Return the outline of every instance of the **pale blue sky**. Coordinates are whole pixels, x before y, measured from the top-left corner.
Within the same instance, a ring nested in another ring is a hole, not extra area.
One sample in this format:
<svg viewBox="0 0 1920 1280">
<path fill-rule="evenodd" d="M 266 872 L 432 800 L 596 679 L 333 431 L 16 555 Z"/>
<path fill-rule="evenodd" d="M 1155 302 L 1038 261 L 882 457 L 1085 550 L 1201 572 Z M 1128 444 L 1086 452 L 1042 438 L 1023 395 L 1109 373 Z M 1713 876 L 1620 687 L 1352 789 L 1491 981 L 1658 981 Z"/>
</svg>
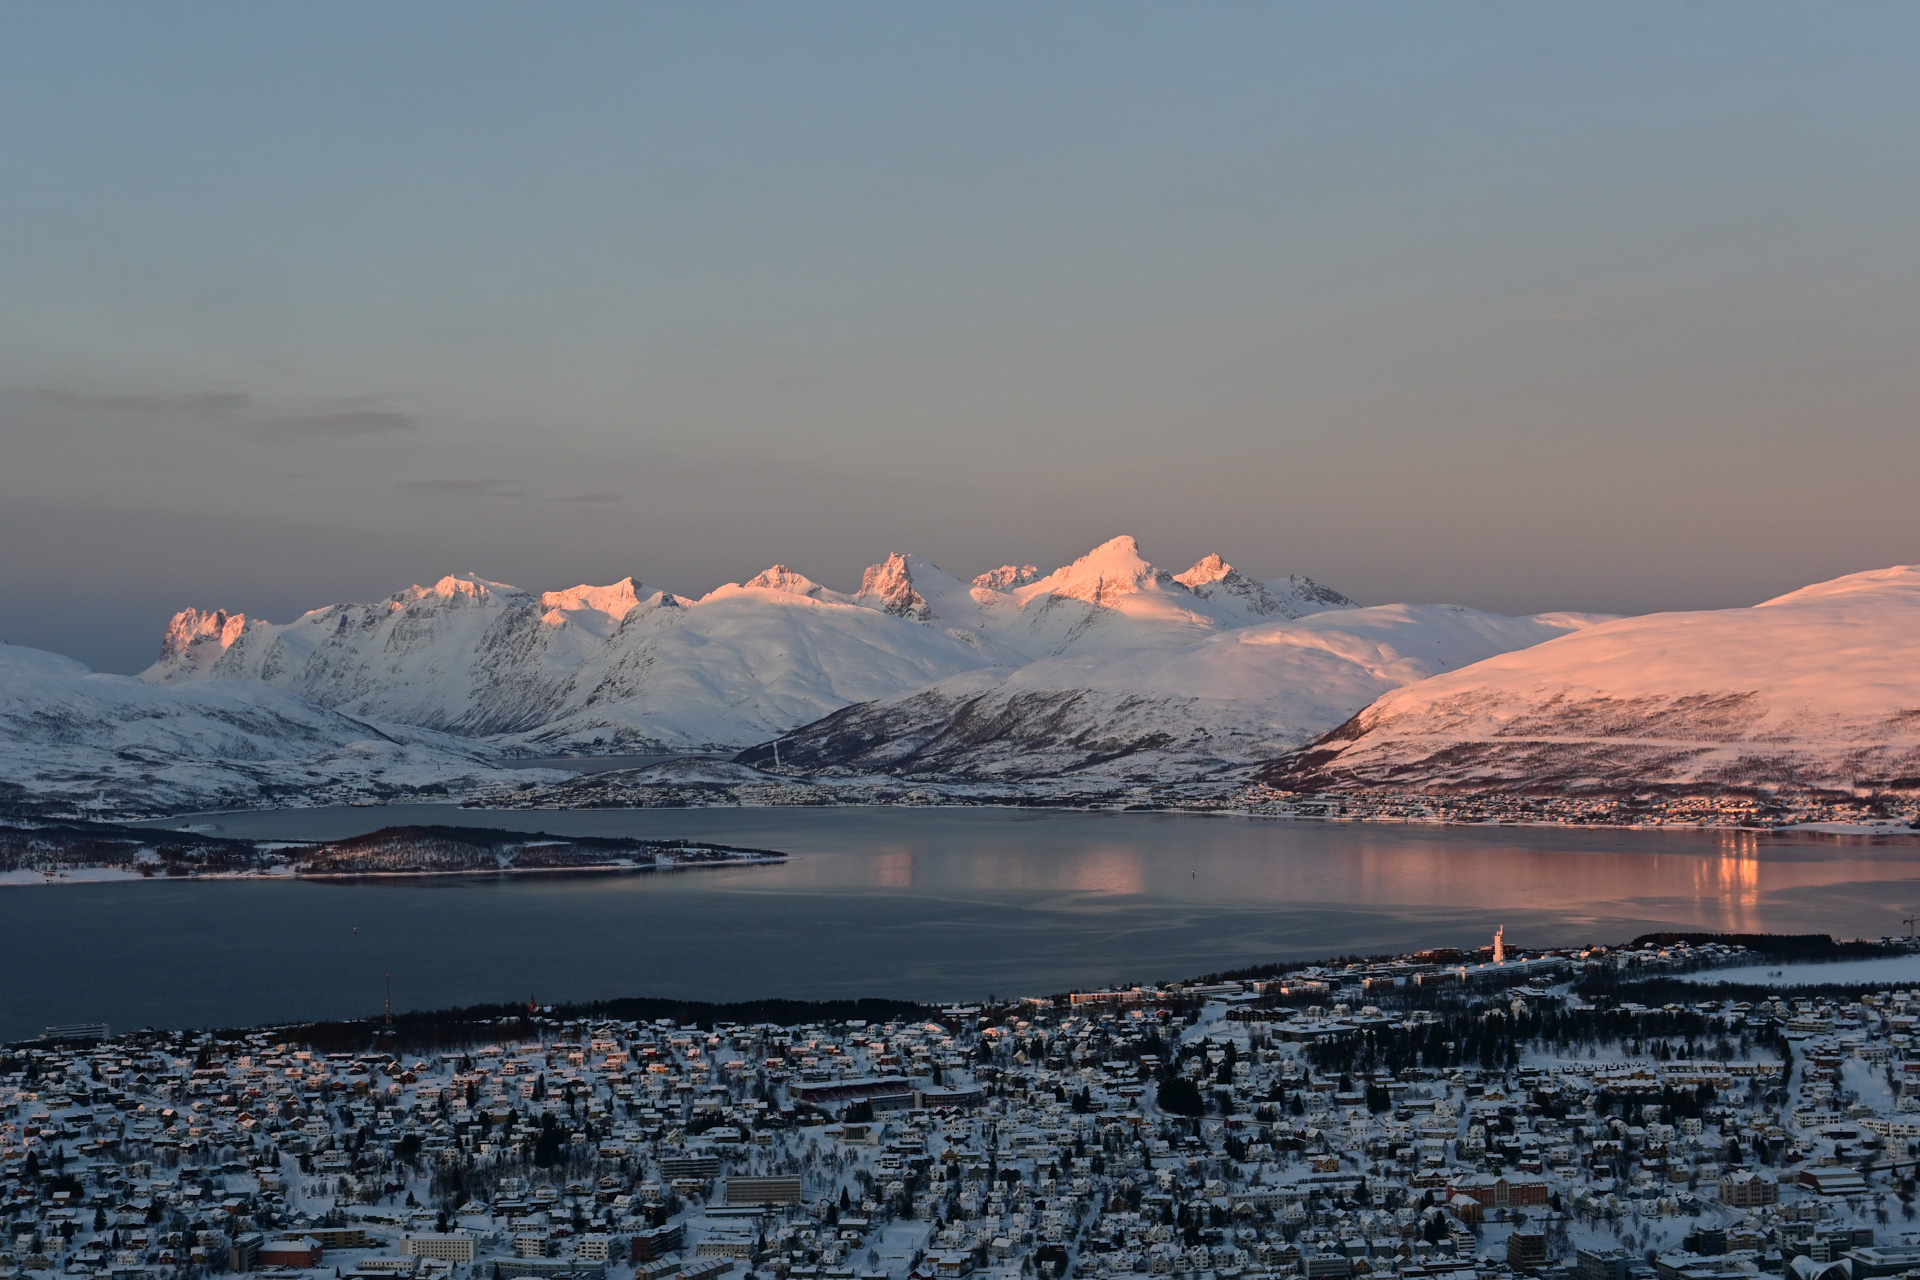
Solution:
<svg viewBox="0 0 1920 1280">
<path fill-rule="evenodd" d="M 1870 4 L 169 5 L 12 5 L 0 22 L 0 636 L 128 671 L 148 661 L 174 607 L 227 606 L 275 617 L 464 570 L 547 589 L 625 575 L 690 594 L 781 561 L 842 588 L 888 550 L 912 550 L 967 576 L 1011 559 L 1053 565 L 1120 531 L 1175 570 L 1213 550 L 1261 576 L 1305 571 L 1363 599 L 1629 611 L 1748 603 L 1817 578 L 1920 558 L 1920 9 Z"/>
</svg>

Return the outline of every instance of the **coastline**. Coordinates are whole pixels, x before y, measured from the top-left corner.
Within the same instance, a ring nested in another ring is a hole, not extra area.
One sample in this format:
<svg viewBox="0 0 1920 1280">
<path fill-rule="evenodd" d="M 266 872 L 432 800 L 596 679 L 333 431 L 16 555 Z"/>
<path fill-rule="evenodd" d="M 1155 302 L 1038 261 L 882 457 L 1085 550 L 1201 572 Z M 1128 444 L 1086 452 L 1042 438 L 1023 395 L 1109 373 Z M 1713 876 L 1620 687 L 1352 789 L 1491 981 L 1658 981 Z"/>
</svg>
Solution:
<svg viewBox="0 0 1920 1280">
<path fill-rule="evenodd" d="M 458 802 L 436 797 L 430 804 L 476 816 L 492 812 L 561 815 L 624 810 L 636 813 L 748 810 L 766 814 L 787 810 L 989 810 L 1007 813 L 1153 814 L 1354 826 L 1701 834 L 1747 839 L 1775 836 L 1913 847 L 1920 852 L 1920 830 L 1903 819 L 1862 814 L 1849 822 L 1829 812 L 1791 814 L 1806 821 L 1761 820 L 1752 801 L 1742 797 L 1717 808 L 1686 798 L 1672 809 L 1653 803 L 1473 796 L 1349 795 L 1284 796 L 1246 786 L 1188 784 L 1177 794 L 1081 795 L 968 795 L 924 786 L 896 796 L 793 795 L 802 789 L 755 784 L 627 805 Z M 599 852 L 570 839 L 465 826 L 438 830 L 438 835 L 495 849 L 467 849 L 468 865 L 445 866 L 445 855 L 399 851 L 346 853 L 335 840 L 318 842 L 348 865 L 314 865 L 296 852 L 314 841 L 223 837 L 212 819 L 221 814 L 298 813 L 320 806 L 296 805 L 256 809 L 205 811 L 109 823 L 81 822 L 15 829 L 17 833 L 70 831 L 76 844 L 105 832 L 120 854 L 89 861 L 84 850 L 42 852 L 46 866 L 17 851 L 11 869 L 0 870 L 0 888 L 126 882 L 141 880 L 304 880 L 331 882 L 539 878 L 565 873 L 616 876 L 702 867 L 779 865 L 788 857 L 777 850 L 735 849 L 699 841 L 691 845 L 707 856 L 682 857 L 685 841 L 636 842 L 652 851 L 641 861 L 621 849 L 605 860 L 518 865 L 516 848 L 546 842 L 572 845 L 575 856 Z M 342 808 L 380 810 L 381 804 L 354 804 Z M 405 866 L 409 856 L 429 865 Z"/>
<path fill-rule="evenodd" d="M 654 864 L 613 863 L 558 867 L 503 867 L 492 869 L 334 872 L 303 872 L 272 870 L 194 873 L 183 877 L 162 874 L 146 875 L 116 866 L 82 866 L 60 871 L 19 870 L 0 872 L 0 888 L 92 883 L 185 883 L 199 881 L 285 881 L 352 882 L 379 880 L 536 878 L 577 875 L 618 875 L 673 872 L 785 863 L 791 855 L 762 856 Z"/>
<path fill-rule="evenodd" d="M 678 871 L 703 867 L 770 865 L 787 861 L 784 851 L 701 841 L 558 835 L 480 827 L 400 824 L 332 840 L 249 839 L 223 836 L 207 831 L 74 822 L 0 827 L 0 886 L 211 879 L 349 881 L 430 878 L 492 878 L 580 873 L 607 875 Z"/>
<path fill-rule="evenodd" d="M 632 811 L 858 809 L 913 810 L 989 809 L 1018 812 L 1178 815 L 1299 822 L 1461 827 L 1516 827 L 1566 830 L 1695 831 L 1912 838 L 1920 840 L 1920 826 L 1899 820 L 1782 822 L 1719 821 L 1708 818 L 1608 821 L 1591 818 L 1489 817 L 1381 812 L 1289 812 L 1258 804 L 1220 804 L 1171 801 L 1071 802 L 1003 797 L 990 800 L 967 798 L 896 800 L 810 799 L 799 803 L 752 799 L 705 799 L 699 802 L 621 805 L 505 805 L 444 800 L 395 800 L 349 804 L 337 807 L 377 809 L 390 804 L 432 803 L 475 813 L 569 813 L 627 810 Z M 200 810 L 113 820 L 115 824 L 131 827 L 220 814 L 254 814 L 334 807 L 316 803 L 229 810 Z M 1452 798 L 1427 797 L 1429 803 Z M 169 829 L 190 832 L 190 827 Z"/>
</svg>

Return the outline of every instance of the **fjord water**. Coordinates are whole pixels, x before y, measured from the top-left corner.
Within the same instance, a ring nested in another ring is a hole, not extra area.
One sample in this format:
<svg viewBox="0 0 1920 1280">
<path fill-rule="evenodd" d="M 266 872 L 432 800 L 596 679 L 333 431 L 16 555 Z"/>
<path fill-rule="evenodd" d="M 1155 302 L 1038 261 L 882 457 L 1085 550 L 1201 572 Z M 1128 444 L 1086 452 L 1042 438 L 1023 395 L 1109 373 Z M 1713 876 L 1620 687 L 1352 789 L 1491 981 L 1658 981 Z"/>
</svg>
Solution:
<svg viewBox="0 0 1920 1280">
<path fill-rule="evenodd" d="M 1920 905 L 1920 843 L 1904 838 L 1336 824 L 1179 815 L 889 808 L 503 812 L 414 805 L 206 815 L 174 823 L 241 837 L 331 839 L 404 823 L 465 824 L 564 834 L 699 838 L 792 853 L 789 863 L 647 875 L 330 882 L 165 880 L 0 888 L 0 970 L 13 978 L 0 1005 L 0 1039 L 26 1037 L 53 1023 L 103 1019 L 115 1026 L 220 1026 L 377 1013 L 390 972 L 397 1008 L 651 995 L 718 1000 L 875 995 L 938 999 L 1045 993 L 1118 981 L 1160 981 L 1278 959 L 1482 944 L 1499 924 L 1516 945 L 1617 942 L 1659 927 L 1884 936 Z"/>
</svg>

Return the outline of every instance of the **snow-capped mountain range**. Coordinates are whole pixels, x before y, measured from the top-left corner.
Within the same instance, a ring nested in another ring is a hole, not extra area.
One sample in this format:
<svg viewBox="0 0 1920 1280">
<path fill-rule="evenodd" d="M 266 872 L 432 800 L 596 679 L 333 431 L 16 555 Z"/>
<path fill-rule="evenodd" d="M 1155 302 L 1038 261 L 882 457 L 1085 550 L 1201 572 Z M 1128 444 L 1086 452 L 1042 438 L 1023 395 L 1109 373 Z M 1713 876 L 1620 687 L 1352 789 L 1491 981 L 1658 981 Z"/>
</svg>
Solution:
<svg viewBox="0 0 1920 1280">
<path fill-rule="evenodd" d="M 1836 578 L 1748 608 L 1622 618 L 1387 693 L 1346 724 L 1266 772 L 1267 780 L 1292 789 L 1362 788 L 1483 792 L 1496 789 L 1607 796 L 1645 789 L 1759 788 L 1809 792 L 1920 788 L 1920 566 L 1904 566 Z"/>
<path fill-rule="evenodd" d="M 517 764 L 529 755 L 729 752 L 745 773 L 876 774 L 997 784 L 1052 778 L 1160 782 L 1256 777 L 1286 787 L 1618 792 L 1633 787 L 1920 787 L 1920 566 L 1852 575 L 1746 609 L 1615 619 L 1569 613 L 1513 618 L 1447 605 L 1360 605 L 1302 576 L 1259 582 L 1211 555 L 1179 575 L 1157 569 L 1123 536 L 1050 573 L 1012 564 L 964 581 L 913 555 L 890 555 L 843 594 L 783 566 L 695 598 L 625 580 L 541 594 L 463 574 L 371 603 L 326 605 L 285 624 L 188 609 L 171 621 L 160 660 L 138 678 L 99 675 L 56 655 L 0 645 L 0 803 L 118 813 L 351 796 L 455 794 L 561 779 Z"/>
<path fill-rule="evenodd" d="M 160 659 L 140 677 L 159 686 L 222 678 L 264 684 L 352 715 L 507 742 L 531 749 L 614 752 L 738 749 L 785 733 L 849 705 L 890 698 L 968 671 L 1009 672 L 1037 659 L 1180 647 L 1233 629 L 1355 606 L 1349 599 L 1301 576 L 1260 583 L 1212 555 L 1178 576 L 1149 565 L 1130 538 L 1120 536 L 1051 574 L 1011 564 L 966 582 L 915 556 L 895 554 L 867 570 L 856 593 L 837 593 L 783 565 L 696 598 L 644 586 L 636 579 L 541 594 L 464 574 L 369 604 L 326 605 L 283 625 L 221 611 L 185 610 L 172 619 Z"/>
</svg>

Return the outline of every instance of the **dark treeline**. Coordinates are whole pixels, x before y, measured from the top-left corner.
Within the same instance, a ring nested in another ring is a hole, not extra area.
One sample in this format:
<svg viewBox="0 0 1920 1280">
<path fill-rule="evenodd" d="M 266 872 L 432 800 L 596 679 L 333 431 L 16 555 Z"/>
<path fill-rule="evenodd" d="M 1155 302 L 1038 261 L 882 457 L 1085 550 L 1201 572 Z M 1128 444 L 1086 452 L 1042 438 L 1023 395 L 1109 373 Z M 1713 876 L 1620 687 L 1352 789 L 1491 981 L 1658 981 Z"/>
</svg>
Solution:
<svg viewBox="0 0 1920 1280">
<path fill-rule="evenodd" d="M 44 824 L 0 827 L 0 870 L 62 871 L 94 866 L 135 868 L 143 851 L 152 850 L 165 866 L 175 862 L 189 862 L 208 869 L 226 871 L 251 869 L 258 861 L 256 845 L 249 841 L 77 820 Z"/>
<path fill-rule="evenodd" d="M 1389 955 L 1375 955 L 1371 956 L 1347 955 L 1319 961 L 1284 961 L 1214 972 L 1191 980 L 1200 983 L 1261 980 L 1284 976 L 1311 967 L 1343 968 L 1349 965 L 1366 965 L 1387 963 L 1404 957 Z"/>
<path fill-rule="evenodd" d="M 437 840 L 484 848 L 512 848 L 536 841 L 552 841 L 579 848 L 610 851 L 712 849 L 779 857 L 786 856 L 776 851 L 741 848 L 700 841 L 608 836 L 561 836 L 543 832 L 520 832 L 489 828 L 433 825 L 386 827 L 362 836 L 319 843 L 310 847 L 349 851 L 377 847 L 396 840 Z"/>
<path fill-rule="evenodd" d="M 777 998 L 727 1003 L 648 998 L 625 998 L 528 1009 L 526 1005 L 488 1005 L 394 1014 L 391 1029 L 380 1019 L 326 1021 L 269 1028 L 269 1033 L 320 1052 L 363 1052 L 375 1050 L 415 1054 L 464 1048 L 481 1043 L 537 1040 L 567 1023 L 596 1020 L 645 1021 L 668 1018 L 679 1024 L 710 1028 L 719 1023 L 770 1023 L 784 1025 L 856 1021 L 879 1022 L 936 1015 L 937 1009 L 907 1001 L 871 998 L 811 1002 Z M 236 1030 L 219 1033 L 222 1038 L 237 1038 L 249 1032 Z"/>
<path fill-rule="evenodd" d="M 0 826 L 0 871 L 62 872 L 85 867 L 115 867 L 151 876 L 247 873 L 287 864 L 301 874 L 327 874 L 484 871 L 501 869 L 504 854 L 514 870 L 556 870 L 604 865 L 626 857 L 644 865 L 658 854 L 675 854 L 680 862 L 716 861 L 739 856 L 785 858 L 781 852 L 688 840 L 590 836 L 570 837 L 487 828 L 430 825 L 390 827 L 347 839 L 294 846 L 270 841 L 214 837 L 168 829 L 75 821 L 26 826 Z"/>
<path fill-rule="evenodd" d="M 1605 1046 L 1622 1045 L 1631 1056 L 1655 1061 L 1735 1059 L 1758 1047 L 1788 1062 L 1791 1048 L 1777 1028 L 1730 1030 L 1725 1020 L 1687 1010 L 1548 1007 L 1524 1012 L 1495 1007 L 1457 1007 L 1423 1022 L 1388 1024 L 1355 1035 L 1308 1046 L 1308 1057 L 1319 1070 L 1331 1074 L 1426 1067 L 1443 1070 L 1464 1067 L 1496 1071 L 1518 1068 L 1521 1051 L 1529 1049 L 1570 1059 Z"/>
<path fill-rule="evenodd" d="M 1652 1005 L 1706 1001 L 1730 1001 L 1754 1003 L 1777 1000 L 1820 999 L 1851 1001 L 1863 994 L 1888 989 L 1890 982 L 1812 983 L 1790 986 L 1686 980 L 1678 977 L 1624 978 L 1606 972 L 1586 977 L 1576 988 L 1577 993 L 1587 999 L 1623 1000 Z"/>
<path fill-rule="evenodd" d="M 1899 953 L 1898 949 L 1873 941 L 1860 940 L 1841 942 L 1826 934 L 1782 935 L 1734 933 L 1689 932 L 1651 932 L 1629 943 L 1629 948 L 1666 947 L 1681 943 L 1696 946 L 1715 943 L 1742 946 L 1768 959 L 1820 960 L 1875 957 Z"/>
</svg>

